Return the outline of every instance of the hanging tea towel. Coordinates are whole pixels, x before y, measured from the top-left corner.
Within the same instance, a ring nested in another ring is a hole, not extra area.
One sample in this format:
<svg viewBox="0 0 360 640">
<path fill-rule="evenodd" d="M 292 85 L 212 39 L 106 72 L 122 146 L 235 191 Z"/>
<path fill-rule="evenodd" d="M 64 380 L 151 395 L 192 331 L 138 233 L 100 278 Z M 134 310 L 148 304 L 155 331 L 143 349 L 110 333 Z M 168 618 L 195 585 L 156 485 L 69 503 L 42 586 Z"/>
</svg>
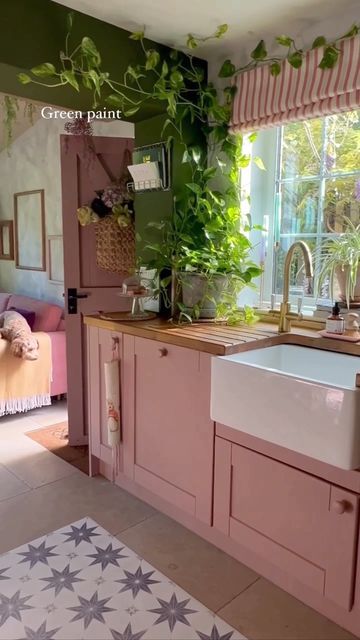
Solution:
<svg viewBox="0 0 360 640">
<path fill-rule="evenodd" d="M 113 356 L 112 360 L 104 363 L 105 389 L 108 433 L 108 444 L 112 449 L 112 470 L 113 482 L 116 475 L 119 471 L 119 459 L 121 435 L 120 404 L 120 375 L 119 368 L 120 362 L 115 356 L 116 345 L 114 342 Z"/>
</svg>

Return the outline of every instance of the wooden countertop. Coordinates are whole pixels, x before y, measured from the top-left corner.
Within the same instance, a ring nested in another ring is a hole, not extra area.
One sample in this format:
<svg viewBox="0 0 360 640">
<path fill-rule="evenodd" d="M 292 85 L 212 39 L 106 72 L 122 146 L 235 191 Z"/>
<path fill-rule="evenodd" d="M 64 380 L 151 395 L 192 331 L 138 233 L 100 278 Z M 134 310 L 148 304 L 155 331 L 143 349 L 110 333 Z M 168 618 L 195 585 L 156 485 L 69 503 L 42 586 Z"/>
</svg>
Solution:
<svg viewBox="0 0 360 640">
<path fill-rule="evenodd" d="M 360 343 L 353 343 L 321 337 L 316 331 L 295 327 L 291 333 L 278 334 L 276 324 L 260 322 L 250 327 L 242 326 L 231 327 L 223 324 L 207 323 L 195 323 L 187 325 L 176 325 L 158 318 L 152 320 L 137 322 L 127 322 L 101 319 L 99 315 L 84 316 L 84 323 L 89 326 L 93 326 L 108 330 L 150 339 L 166 343 L 193 349 L 215 355 L 228 355 L 251 349 L 262 347 L 271 346 L 278 344 L 291 344 L 305 346 L 360 356 Z"/>
</svg>

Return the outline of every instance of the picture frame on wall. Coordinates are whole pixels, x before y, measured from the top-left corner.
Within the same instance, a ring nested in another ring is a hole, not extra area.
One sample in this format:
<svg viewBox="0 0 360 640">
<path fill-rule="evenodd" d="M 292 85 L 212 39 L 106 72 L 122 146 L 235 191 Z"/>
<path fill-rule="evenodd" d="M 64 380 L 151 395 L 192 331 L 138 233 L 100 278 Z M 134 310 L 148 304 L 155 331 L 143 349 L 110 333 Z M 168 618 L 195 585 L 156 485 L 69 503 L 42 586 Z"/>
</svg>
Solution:
<svg viewBox="0 0 360 640">
<path fill-rule="evenodd" d="M 63 249 L 63 235 L 47 235 L 48 251 L 48 278 L 50 283 L 57 284 L 64 284 L 64 272 Z"/>
<path fill-rule="evenodd" d="M 0 260 L 14 260 L 14 241 L 13 220 L 0 220 Z"/>
<path fill-rule="evenodd" d="M 46 248 L 45 225 L 45 193 L 43 189 L 20 192 L 14 194 L 14 234 L 15 256 L 15 267 L 19 269 L 37 271 L 46 271 Z"/>
</svg>

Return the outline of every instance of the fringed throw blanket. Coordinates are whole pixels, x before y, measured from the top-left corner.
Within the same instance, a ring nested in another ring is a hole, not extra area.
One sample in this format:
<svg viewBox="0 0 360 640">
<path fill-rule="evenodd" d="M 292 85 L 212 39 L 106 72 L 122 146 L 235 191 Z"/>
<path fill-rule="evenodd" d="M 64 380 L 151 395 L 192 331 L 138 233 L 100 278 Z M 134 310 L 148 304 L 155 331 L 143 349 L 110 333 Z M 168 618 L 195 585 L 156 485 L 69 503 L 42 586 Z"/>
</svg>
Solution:
<svg viewBox="0 0 360 640">
<path fill-rule="evenodd" d="M 45 333 L 37 331 L 36 336 L 39 343 L 39 359 L 31 361 L 16 357 L 10 353 L 10 343 L 4 339 L 0 339 L 0 416 L 29 410 L 51 404 L 50 391 L 52 362 L 51 357 L 51 344 L 50 337 Z"/>
</svg>

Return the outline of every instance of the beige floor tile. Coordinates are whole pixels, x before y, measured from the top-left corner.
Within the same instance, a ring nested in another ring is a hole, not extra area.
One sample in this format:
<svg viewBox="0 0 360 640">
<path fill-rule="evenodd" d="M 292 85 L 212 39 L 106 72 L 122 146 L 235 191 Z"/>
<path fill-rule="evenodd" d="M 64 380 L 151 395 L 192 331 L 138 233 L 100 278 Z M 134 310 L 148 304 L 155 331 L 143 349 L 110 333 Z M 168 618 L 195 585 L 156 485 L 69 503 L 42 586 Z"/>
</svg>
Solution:
<svg viewBox="0 0 360 640">
<path fill-rule="evenodd" d="M 0 440 L 0 460 L 3 465 L 20 479 L 31 487 L 36 488 L 41 486 L 80 472 L 68 463 L 53 454 L 36 442 L 23 435 L 17 435 L 12 437 L 10 447 L 5 438 Z"/>
<path fill-rule="evenodd" d="M 90 516 L 108 531 L 113 534 L 138 523 L 155 513 L 153 509 L 100 477 L 91 479 L 81 472 L 64 479 L 31 491 L 26 494 L 0 502 L 0 553 L 14 548 L 48 532 L 75 521 L 85 516 Z"/>
<path fill-rule="evenodd" d="M 257 579 L 257 574 L 169 518 L 161 514 L 157 514 L 153 517 L 134 527 L 121 533 L 117 537 L 195 597 L 212 610 L 216 611 Z"/>
<path fill-rule="evenodd" d="M 0 465 L 0 501 L 7 499 L 26 492 L 30 490 L 30 487 L 24 483 L 2 465 Z"/>
<path fill-rule="evenodd" d="M 274 585 L 264 579 L 260 579 L 218 612 L 221 617 L 251 640 L 355 640 L 355 636 L 349 633 Z"/>
</svg>

